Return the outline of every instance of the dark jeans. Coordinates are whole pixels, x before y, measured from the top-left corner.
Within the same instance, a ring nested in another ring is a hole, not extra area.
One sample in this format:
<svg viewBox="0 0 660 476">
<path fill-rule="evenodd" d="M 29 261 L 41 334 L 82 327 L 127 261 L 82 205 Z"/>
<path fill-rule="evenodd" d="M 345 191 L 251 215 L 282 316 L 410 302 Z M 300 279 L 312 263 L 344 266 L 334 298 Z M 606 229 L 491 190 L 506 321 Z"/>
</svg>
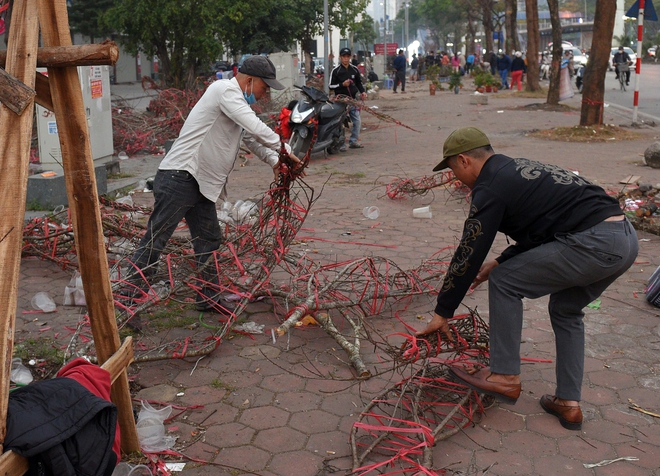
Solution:
<svg viewBox="0 0 660 476">
<path fill-rule="evenodd" d="M 514 375 L 520 374 L 520 348 L 523 319 L 523 297 L 534 299 L 550 294 L 548 309 L 556 343 L 556 397 L 568 400 L 580 400 L 584 365 L 584 308 L 598 297 L 633 264 L 638 252 L 637 236 L 631 224 L 626 220 L 615 222 L 603 222 L 580 233 L 557 235 L 556 240 L 517 255 L 495 267 L 489 275 L 490 368 L 493 372 Z"/>
<path fill-rule="evenodd" d="M 401 91 L 405 91 L 405 84 L 406 76 L 405 71 L 396 71 L 395 74 L 393 85 L 393 91 L 397 92 L 396 91 L 396 90 L 399 84 L 401 84 Z"/>
<path fill-rule="evenodd" d="M 196 256 L 197 265 L 201 266 L 207 261 L 213 251 L 217 250 L 222 242 L 221 230 L 218 222 L 215 204 L 200 193 L 198 184 L 191 174 L 185 171 L 175 170 L 158 170 L 154 182 L 153 191 L 155 199 L 154 209 L 148 223 L 146 232 L 133 256 L 133 263 L 142 270 L 146 277 L 152 276 L 156 271 L 158 258 L 181 220 L 185 218 L 192 237 L 192 243 Z"/>
</svg>

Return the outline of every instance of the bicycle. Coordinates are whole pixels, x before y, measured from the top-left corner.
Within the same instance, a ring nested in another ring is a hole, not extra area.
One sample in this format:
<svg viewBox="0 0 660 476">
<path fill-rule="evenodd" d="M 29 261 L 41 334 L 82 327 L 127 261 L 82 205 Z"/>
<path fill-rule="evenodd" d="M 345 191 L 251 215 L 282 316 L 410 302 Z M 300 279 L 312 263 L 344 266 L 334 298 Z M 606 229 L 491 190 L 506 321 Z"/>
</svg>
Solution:
<svg viewBox="0 0 660 476">
<path fill-rule="evenodd" d="M 629 67 L 628 63 L 617 63 L 618 74 L 619 78 L 620 88 L 622 91 L 626 91 L 626 80 L 627 74 L 625 74 L 629 72 Z"/>
</svg>

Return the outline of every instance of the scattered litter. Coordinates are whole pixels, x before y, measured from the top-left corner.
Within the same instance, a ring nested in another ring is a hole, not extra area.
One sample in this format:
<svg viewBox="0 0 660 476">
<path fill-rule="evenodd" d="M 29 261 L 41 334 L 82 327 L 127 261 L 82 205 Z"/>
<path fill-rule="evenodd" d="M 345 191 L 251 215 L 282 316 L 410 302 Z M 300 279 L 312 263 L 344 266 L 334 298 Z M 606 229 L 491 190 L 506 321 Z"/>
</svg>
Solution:
<svg viewBox="0 0 660 476">
<path fill-rule="evenodd" d="M 16 384 L 22 386 L 27 385 L 33 381 L 33 377 L 29 369 L 22 364 L 22 359 L 17 357 L 12 359 L 11 363 L 11 367 L 10 380 Z"/>
<path fill-rule="evenodd" d="M 177 397 L 181 397 L 185 395 L 185 392 L 180 392 L 176 394 Z"/>
<path fill-rule="evenodd" d="M 314 317 L 310 315 L 306 315 L 299 321 L 296 324 L 297 327 L 311 325 L 320 325 Z"/>
<path fill-rule="evenodd" d="M 430 206 L 424 206 L 426 207 L 422 207 L 413 209 L 413 217 L 418 218 L 432 218 L 432 213 L 430 209 Z"/>
<path fill-rule="evenodd" d="M 112 476 L 153 476 L 153 474 L 149 468 L 145 465 L 137 465 L 135 466 L 125 462 L 120 462 L 114 469 Z"/>
<path fill-rule="evenodd" d="M 85 296 L 82 279 L 80 272 L 76 270 L 69 282 L 64 291 L 64 306 L 70 306 L 74 305 L 79 306 L 85 306 L 86 304 Z"/>
<path fill-rule="evenodd" d="M 498 110 L 497 113 L 504 113 L 504 111 L 502 110 Z"/>
<path fill-rule="evenodd" d="M 186 463 L 165 463 L 165 465 L 170 471 L 177 472 L 182 472 L 185 467 Z"/>
<path fill-rule="evenodd" d="M 339 236 L 350 236 L 351 234 L 351 232 L 346 232 L 344 233 L 343 233 Z"/>
<path fill-rule="evenodd" d="M 122 151 L 118 153 L 118 159 L 123 160 L 127 160 L 129 157 L 126 152 Z"/>
<path fill-rule="evenodd" d="M 251 334 L 262 334 L 265 326 L 264 324 L 258 324 L 252 321 L 237 325 L 232 328 L 235 330 L 241 332 L 245 332 Z"/>
<path fill-rule="evenodd" d="M 371 105 L 370 109 L 378 109 L 378 106 L 374 106 L 376 105 L 372 106 Z"/>
<path fill-rule="evenodd" d="M 32 307 L 36 310 L 40 310 L 46 313 L 52 312 L 56 311 L 56 305 L 52 298 L 45 292 L 37 292 L 33 297 L 31 301 Z"/>
<path fill-rule="evenodd" d="M 619 183 L 622 184 L 628 184 L 635 183 L 641 179 L 641 176 L 631 175 L 629 175 L 621 180 Z"/>
<path fill-rule="evenodd" d="M 640 460 L 636 457 L 621 457 L 616 459 L 608 460 L 604 460 L 600 462 L 592 464 L 586 463 L 583 464 L 584 467 L 588 469 L 592 468 L 605 466 L 619 461 L 636 461 Z"/>
<path fill-rule="evenodd" d="M 156 453 L 173 448 L 176 438 L 173 436 L 166 436 L 165 433 L 164 421 L 170 416 L 173 408 L 169 405 L 158 410 L 154 409 L 147 401 L 142 401 L 142 408 L 139 413 L 136 428 L 141 449 L 145 452 L 150 453 Z"/>
<path fill-rule="evenodd" d="M 275 331 L 272 327 L 271 329 L 271 333 L 273 345 L 274 344 L 276 343 L 276 338 Z"/>
<path fill-rule="evenodd" d="M 588 308 L 597 310 L 600 309 L 601 305 L 601 301 L 600 299 L 596 299 L 596 300 L 587 305 Z"/>
<path fill-rule="evenodd" d="M 374 220 L 378 218 L 379 214 L 379 208 L 375 206 L 367 206 L 369 207 L 364 207 L 363 212 L 364 217 L 370 219 Z"/>
<path fill-rule="evenodd" d="M 129 206 L 133 206 L 134 204 L 131 195 L 126 195 L 126 196 L 118 198 L 115 200 L 117 203 Z"/>
</svg>

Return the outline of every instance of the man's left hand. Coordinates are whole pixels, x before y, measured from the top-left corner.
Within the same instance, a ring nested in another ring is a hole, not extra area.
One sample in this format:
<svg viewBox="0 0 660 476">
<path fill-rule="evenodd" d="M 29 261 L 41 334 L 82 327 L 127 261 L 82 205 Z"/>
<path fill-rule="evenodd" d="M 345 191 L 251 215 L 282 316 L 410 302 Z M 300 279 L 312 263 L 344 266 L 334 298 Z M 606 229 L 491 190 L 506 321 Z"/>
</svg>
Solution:
<svg viewBox="0 0 660 476">
<path fill-rule="evenodd" d="M 294 173 L 298 171 L 302 165 L 301 161 L 297 156 L 290 152 L 289 157 L 291 160 L 292 164 L 289 166 Z M 273 167 L 275 181 L 278 180 L 282 165 L 281 161 L 277 161 L 279 162 Z M 304 177 L 305 175 L 304 170 L 300 170 L 299 175 Z"/>
</svg>

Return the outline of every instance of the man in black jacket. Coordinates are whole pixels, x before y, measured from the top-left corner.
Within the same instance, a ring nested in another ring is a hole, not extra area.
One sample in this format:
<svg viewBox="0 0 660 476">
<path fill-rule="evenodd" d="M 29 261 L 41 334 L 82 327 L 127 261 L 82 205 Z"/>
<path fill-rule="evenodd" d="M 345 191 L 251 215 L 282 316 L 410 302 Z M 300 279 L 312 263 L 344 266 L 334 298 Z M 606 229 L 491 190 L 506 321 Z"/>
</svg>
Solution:
<svg viewBox="0 0 660 476">
<path fill-rule="evenodd" d="M 582 415 L 579 405 L 584 363 L 584 342 L 583 309 L 631 266 L 638 252 L 636 233 L 622 212 L 618 202 L 602 189 L 579 176 L 556 166 L 521 158 L 514 159 L 494 152 L 486 135 L 473 126 L 455 130 L 445 141 L 442 161 L 432 170 L 437 171 L 449 167 L 458 179 L 472 190 L 470 209 L 461 240 L 448 269 L 438 297 L 433 319 L 419 335 L 440 331 L 452 340 L 448 323 L 468 290 L 489 280 L 490 366 L 473 373 L 457 368 L 450 369 L 454 376 L 472 388 L 513 404 L 520 395 L 520 349 L 523 315 L 522 299 L 550 295 L 549 314 L 556 340 L 556 395 L 544 395 L 539 402 L 546 411 L 558 417 L 564 428 L 581 429 Z M 484 262 L 498 230 L 517 241 L 495 259 Z"/>
<path fill-rule="evenodd" d="M 345 95 L 355 99 L 366 99 L 366 92 L 362 84 L 360 72 L 355 66 L 351 64 L 351 50 L 343 47 L 340 51 L 340 64 L 332 70 L 329 81 L 329 89 L 333 90 L 336 95 Z M 358 107 L 349 107 L 349 114 L 352 124 L 352 130 L 349 142 L 349 148 L 362 148 L 363 146 L 358 142 L 361 125 L 360 112 Z"/>
<path fill-rule="evenodd" d="M 623 46 L 619 46 L 618 52 L 614 54 L 612 62 L 614 66 L 616 75 L 617 81 L 619 77 L 619 65 L 623 65 L 630 66 L 631 62 L 632 62 L 630 56 L 625 51 Z M 626 79 L 626 85 L 630 84 L 629 83 L 630 75 L 630 69 L 629 67 L 625 69 Z"/>
</svg>

